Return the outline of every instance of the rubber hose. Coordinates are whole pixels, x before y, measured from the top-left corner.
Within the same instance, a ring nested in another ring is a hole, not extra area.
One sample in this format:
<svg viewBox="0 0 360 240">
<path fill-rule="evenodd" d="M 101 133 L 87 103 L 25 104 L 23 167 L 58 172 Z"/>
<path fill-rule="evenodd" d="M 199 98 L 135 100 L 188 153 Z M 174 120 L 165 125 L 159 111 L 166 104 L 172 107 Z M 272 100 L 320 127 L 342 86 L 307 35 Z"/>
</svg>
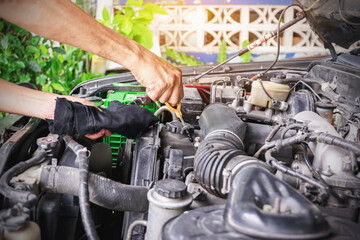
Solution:
<svg viewBox="0 0 360 240">
<path fill-rule="evenodd" d="M 314 140 L 319 142 L 321 143 L 325 143 L 331 145 L 337 146 L 353 152 L 357 155 L 359 156 L 360 154 L 360 144 L 354 143 L 356 142 L 351 142 L 341 138 L 328 134 L 324 133 L 320 133 L 315 139 L 311 137 L 310 136 L 310 140 Z"/>
<path fill-rule="evenodd" d="M 31 192 L 15 189 L 10 186 L 9 183 L 12 178 L 18 175 L 31 167 L 36 165 L 40 163 L 46 159 L 46 155 L 45 151 L 40 151 L 37 155 L 32 158 L 28 160 L 17 164 L 8 170 L 4 173 L 0 180 L 0 193 L 5 197 L 18 202 L 25 203 L 31 205 L 35 203 L 37 199 L 37 196 Z"/>
<path fill-rule="evenodd" d="M 303 124 L 292 124 L 288 126 L 282 131 L 281 136 L 281 137 L 279 138 L 284 139 L 287 132 L 292 129 L 300 129 L 306 126 Z"/>
<path fill-rule="evenodd" d="M 93 173 L 89 173 L 89 193 L 90 201 L 99 206 L 109 209 L 119 211 L 144 212 L 148 211 L 148 204 L 147 195 L 148 189 L 144 187 L 125 185 Z M 45 191 L 49 192 L 67 194 L 78 196 L 79 192 L 79 169 L 61 166 L 54 167 L 50 166 L 44 166 L 41 174 L 40 183 L 40 188 Z"/>
<path fill-rule="evenodd" d="M 79 175 L 80 179 L 79 200 L 80 210 L 85 231 L 87 236 L 89 240 L 99 240 L 99 238 L 97 234 L 94 222 L 92 216 L 90 203 L 89 199 L 88 178 L 88 164 L 87 149 L 83 147 L 83 150 L 80 150 L 77 155 L 77 158 L 79 162 L 79 168 L 80 172 Z"/>
<path fill-rule="evenodd" d="M 233 109 L 222 104 L 211 104 L 202 113 L 199 121 L 200 127 L 205 137 L 205 139 L 199 146 L 194 159 L 194 168 L 195 176 L 200 185 L 210 193 L 216 196 L 224 198 L 226 197 L 227 193 L 222 192 L 223 184 L 223 170 L 230 161 L 238 156 L 245 156 L 243 141 L 246 129 L 245 123 L 238 117 Z M 250 160 L 255 158 L 249 157 Z"/>
<path fill-rule="evenodd" d="M 195 176 L 200 185 L 204 188 L 210 193 L 216 196 L 224 198 L 226 197 L 226 194 L 222 193 L 221 190 L 223 186 L 223 180 L 222 176 L 223 170 L 228 162 L 235 157 L 241 155 L 246 155 L 244 151 L 241 149 L 241 145 L 233 135 L 226 132 L 214 134 L 210 136 L 200 144 L 195 156 L 195 162 L 194 166 Z"/>
</svg>

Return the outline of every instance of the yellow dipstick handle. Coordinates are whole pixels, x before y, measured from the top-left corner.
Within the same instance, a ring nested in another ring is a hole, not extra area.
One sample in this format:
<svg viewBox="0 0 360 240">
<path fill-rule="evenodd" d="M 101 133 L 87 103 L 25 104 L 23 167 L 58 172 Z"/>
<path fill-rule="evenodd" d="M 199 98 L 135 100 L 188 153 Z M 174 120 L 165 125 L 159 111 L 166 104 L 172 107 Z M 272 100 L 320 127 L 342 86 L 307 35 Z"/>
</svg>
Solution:
<svg viewBox="0 0 360 240">
<path fill-rule="evenodd" d="M 167 101 L 165 104 L 169 109 L 170 110 L 174 112 L 178 118 L 182 119 L 181 106 L 181 102 L 179 102 L 176 109 L 171 106 Z"/>
</svg>

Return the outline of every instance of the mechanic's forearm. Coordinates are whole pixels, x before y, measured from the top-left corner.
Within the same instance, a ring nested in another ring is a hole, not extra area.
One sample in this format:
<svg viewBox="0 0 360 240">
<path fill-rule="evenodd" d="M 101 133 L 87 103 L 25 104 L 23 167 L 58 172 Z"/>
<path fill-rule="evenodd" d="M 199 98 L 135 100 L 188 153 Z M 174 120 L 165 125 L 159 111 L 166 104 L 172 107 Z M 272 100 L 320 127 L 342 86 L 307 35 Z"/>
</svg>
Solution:
<svg viewBox="0 0 360 240">
<path fill-rule="evenodd" d="M 83 103 L 84 104 L 88 104 L 87 100 L 70 96 L 61 96 L 56 94 L 45 92 L 38 91 L 23 87 L 17 85 L 6 81 L 0 78 L 0 111 L 3 112 L 13 113 L 45 119 L 54 119 L 54 114 L 56 103 L 56 97 L 63 97 L 69 100 Z"/>
<path fill-rule="evenodd" d="M 121 64 L 131 70 L 135 67 L 138 57 L 140 57 L 142 51 L 147 51 L 145 48 L 133 41 L 105 26 L 99 23 L 75 4 L 69 1 L 63 0 L 54 0 L 50 1 L 46 0 L 11 0 L 13 1 L 0 0 L 0 16 L 9 21 L 15 24 L 39 35 L 43 37 L 51 39 L 80 48 Z"/>
</svg>

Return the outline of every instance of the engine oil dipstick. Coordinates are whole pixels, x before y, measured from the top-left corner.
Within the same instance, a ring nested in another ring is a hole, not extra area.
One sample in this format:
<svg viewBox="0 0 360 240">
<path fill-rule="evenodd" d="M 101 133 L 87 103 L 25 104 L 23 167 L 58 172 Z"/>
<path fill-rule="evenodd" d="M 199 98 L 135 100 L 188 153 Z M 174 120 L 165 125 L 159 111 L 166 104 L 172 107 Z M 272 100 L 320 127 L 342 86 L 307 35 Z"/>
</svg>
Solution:
<svg viewBox="0 0 360 240">
<path fill-rule="evenodd" d="M 201 78 L 206 75 L 222 66 L 227 63 L 233 59 L 246 53 L 247 52 L 252 50 L 257 47 L 261 45 L 270 39 L 278 35 L 276 30 L 265 35 L 251 43 L 246 47 L 237 52 L 235 55 L 229 58 L 223 62 L 198 75 L 191 79 L 189 80 L 194 84 L 198 82 L 200 78 Z M 286 23 L 282 26 L 280 28 L 278 33 L 282 32 L 304 18 L 305 18 L 305 13 L 300 11 L 294 19 Z"/>
<path fill-rule="evenodd" d="M 182 124 L 184 128 L 183 128 L 188 137 L 190 142 L 192 142 L 194 141 L 193 138 L 190 133 L 187 126 L 189 124 L 186 124 L 182 117 L 181 108 L 181 102 L 179 102 L 175 110 L 174 106 L 173 108 L 167 101 L 165 104 L 168 108 L 170 111 L 174 112 L 177 117 L 178 117 Z"/>
<path fill-rule="evenodd" d="M 173 108 L 167 101 L 165 104 L 169 109 L 170 110 L 174 112 L 179 119 L 182 119 L 181 106 L 181 102 L 179 102 L 175 110 L 174 106 Z"/>
</svg>

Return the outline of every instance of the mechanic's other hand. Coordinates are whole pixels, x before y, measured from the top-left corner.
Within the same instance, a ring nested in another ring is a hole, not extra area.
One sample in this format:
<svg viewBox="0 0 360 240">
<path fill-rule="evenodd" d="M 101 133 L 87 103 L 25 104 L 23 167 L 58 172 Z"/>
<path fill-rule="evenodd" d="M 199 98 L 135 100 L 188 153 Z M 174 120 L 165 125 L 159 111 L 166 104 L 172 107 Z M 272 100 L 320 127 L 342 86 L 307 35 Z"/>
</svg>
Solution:
<svg viewBox="0 0 360 240">
<path fill-rule="evenodd" d="M 113 133 L 110 131 L 105 129 L 101 129 L 98 133 L 90 134 L 83 135 L 86 137 L 92 140 L 95 140 L 99 138 L 104 138 L 109 136 Z"/>
<path fill-rule="evenodd" d="M 140 107 L 136 105 L 124 105 L 117 101 L 110 102 L 108 109 L 101 109 L 91 106 L 84 105 L 80 103 L 70 101 L 64 98 L 57 98 L 55 110 L 54 120 L 48 120 L 50 132 L 64 135 L 81 134 L 79 135 L 92 134 L 87 136 L 91 138 L 97 137 L 99 135 L 105 136 L 110 132 L 121 134 L 129 138 L 136 138 L 142 135 L 147 128 L 157 122 L 159 120 L 150 111 L 145 108 Z M 107 129 L 109 132 L 101 132 L 102 129 Z"/>
<path fill-rule="evenodd" d="M 131 69 L 132 72 L 139 83 L 146 87 L 146 91 L 149 97 L 154 101 L 158 100 L 163 103 L 168 102 L 174 106 L 182 99 L 184 95 L 183 91 L 182 78 L 182 74 L 180 69 L 176 67 L 162 59 L 158 57 L 150 51 L 144 51 L 140 57 L 139 56 L 138 62 L 135 67 Z"/>
</svg>

